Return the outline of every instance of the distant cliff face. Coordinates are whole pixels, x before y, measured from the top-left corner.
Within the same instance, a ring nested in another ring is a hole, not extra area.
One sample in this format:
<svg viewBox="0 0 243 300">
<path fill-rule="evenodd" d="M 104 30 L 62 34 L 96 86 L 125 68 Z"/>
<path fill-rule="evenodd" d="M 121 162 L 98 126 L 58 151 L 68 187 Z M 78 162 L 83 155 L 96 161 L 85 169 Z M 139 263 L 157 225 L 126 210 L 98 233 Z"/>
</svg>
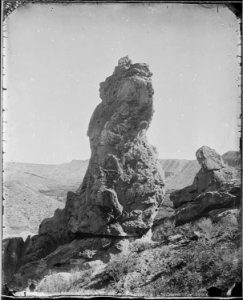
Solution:
<svg viewBox="0 0 243 300">
<path fill-rule="evenodd" d="M 236 168 L 240 168 L 241 166 L 241 156 L 240 152 L 236 151 L 229 151 L 225 153 L 222 156 L 222 157 L 224 161 L 228 166 Z"/>
<path fill-rule="evenodd" d="M 160 162 L 165 174 L 166 189 L 167 193 L 173 190 L 181 189 L 182 188 L 186 186 L 191 185 L 196 174 L 199 170 L 200 169 L 200 165 L 196 160 L 176 159 L 161 159 Z"/>
<path fill-rule="evenodd" d="M 92 153 L 87 171 L 80 187 L 76 193 L 68 193 L 67 201 L 65 209 L 53 218 L 43 222 L 40 227 L 40 233 L 50 233 L 53 229 L 57 230 L 64 218 L 65 227 L 72 233 L 89 233 L 102 235 L 123 236 L 137 236 L 146 232 L 152 225 L 158 207 L 163 200 L 164 190 L 163 172 L 157 158 L 155 148 L 149 145 L 146 138 L 146 133 L 153 114 L 153 90 L 151 80 L 152 74 L 146 64 L 132 64 L 128 57 L 120 59 L 113 74 L 100 84 L 100 96 L 102 101 L 96 108 L 91 118 L 88 131 Z"/>
<path fill-rule="evenodd" d="M 217 209 L 239 207 L 241 198 L 240 193 L 240 183 L 238 179 L 234 177 L 234 172 L 226 166 L 221 157 L 216 151 L 206 146 L 202 146 L 196 153 L 196 156 L 201 168 L 194 178 L 193 184 L 180 190 L 171 193 L 170 198 L 172 201 L 176 210 L 175 216 L 176 222 L 179 225 L 207 215 L 211 211 Z"/>
</svg>

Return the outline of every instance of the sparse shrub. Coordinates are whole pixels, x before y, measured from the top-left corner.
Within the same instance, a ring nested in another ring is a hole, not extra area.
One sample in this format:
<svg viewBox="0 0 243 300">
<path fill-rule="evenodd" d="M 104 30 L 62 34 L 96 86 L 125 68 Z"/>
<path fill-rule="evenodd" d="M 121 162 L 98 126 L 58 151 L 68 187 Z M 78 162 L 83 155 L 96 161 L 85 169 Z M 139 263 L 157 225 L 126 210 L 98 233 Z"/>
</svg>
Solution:
<svg viewBox="0 0 243 300">
<path fill-rule="evenodd" d="M 42 280 L 38 285 L 36 289 L 37 292 L 52 293 L 59 293 L 67 291 L 69 287 L 69 277 L 68 279 L 63 277 L 61 274 L 57 273 L 55 274 L 49 275 Z"/>
<path fill-rule="evenodd" d="M 91 250 L 87 249 L 82 252 L 79 252 L 79 257 L 81 257 L 89 259 L 94 258 L 92 257 L 96 254 L 97 250 Z"/>
<path fill-rule="evenodd" d="M 204 234 L 206 239 L 208 239 L 208 240 L 212 237 L 213 229 L 213 225 L 211 219 L 207 218 L 203 218 L 199 221 L 198 221 L 197 225 Z"/>
<path fill-rule="evenodd" d="M 213 285 L 222 288 L 228 287 L 234 282 L 241 279 L 242 274 L 241 267 L 241 247 L 240 243 L 241 237 L 237 218 L 230 216 L 217 223 L 212 224 L 211 220 L 206 218 L 181 226 L 175 227 L 173 222 L 165 222 L 165 226 L 160 226 L 159 232 L 161 240 L 167 238 L 172 235 L 181 234 L 185 239 L 197 230 L 203 235 L 196 240 L 190 240 L 190 243 L 183 247 L 170 243 L 163 244 L 163 242 L 157 243 L 152 242 L 147 238 L 138 239 L 130 244 L 130 252 L 118 255 L 112 255 L 110 262 L 108 262 L 106 268 L 99 276 L 108 294 L 126 295 L 161 296 L 206 296 L 206 288 Z M 61 279 L 55 274 L 48 275 L 46 281 L 42 280 L 37 287 L 41 292 L 69 293 L 80 290 L 90 282 L 91 273 L 80 272 L 74 271 L 65 279 Z"/>
<path fill-rule="evenodd" d="M 188 246 L 174 250 L 170 250 L 170 243 L 168 243 L 168 255 L 154 255 L 154 260 L 151 266 L 156 273 L 150 283 L 143 289 L 144 293 L 150 296 L 206 296 L 206 288 L 212 285 L 218 286 L 220 288 L 224 289 L 230 286 L 233 282 L 241 280 L 241 268 L 242 264 L 241 259 L 241 235 L 238 221 L 236 216 L 229 214 L 218 222 L 213 224 L 210 219 L 205 218 L 174 228 L 170 232 L 173 234 L 181 234 L 186 238 L 197 231 L 201 233 L 196 240 L 192 240 Z M 160 227 L 160 239 L 164 238 L 169 231 L 164 230 Z"/>
<path fill-rule="evenodd" d="M 134 242 L 130 244 L 129 250 L 132 252 L 136 252 L 138 253 L 144 251 L 148 249 L 151 249 L 153 246 L 153 242 L 142 239 L 139 239 Z"/>
<path fill-rule="evenodd" d="M 230 213 L 226 215 L 220 219 L 218 223 L 223 226 L 225 226 L 229 227 L 233 229 L 233 228 L 235 229 L 239 227 L 239 220 L 240 222 L 238 215 L 235 215 Z"/>
<path fill-rule="evenodd" d="M 162 225 L 158 226 L 155 230 L 153 234 L 153 240 L 162 241 L 160 240 L 165 240 L 170 236 L 177 233 L 178 230 L 177 229 L 175 226 L 175 221 L 173 220 L 167 219 L 169 220 L 165 220 Z"/>
<path fill-rule="evenodd" d="M 110 281 L 117 282 L 125 275 L 129 272 L 133 271 L 134 269 L 135 263 L 136 265 L 135 255 L 130 255 L 128 256 L 124 254 L 120 254 L 122 255 L 117 256 L 115 260 L 111 261 L 106 269 L 105 274 L 106 278 L 110 280 Z M 133 257 L 133 259 L 130 258 Z"/>
<path fill-rule="evenodd" d="M 235 281 L 240 280 L 241 276 L 241 270 L 240 249 L 231 249 L 228 245 L 224 245 L 202 239 L 194 244 L 194 247 L 184 248 L 183 250 L 171 251 L 169 255 L 163 257 L 163 262 L 161 265 L 156 258 L 154 264 L 159 264 L 157 269 L 161 272 L 156 271 L 159 276 L 154 282 L 147 287 L 147 291 L 151 293 L 150 296 L 201 296 L 208 286 L 214 285 L 223 288 L 228 286 Z"/>
<path fill-rule="evenodd" d="M 168 287 L 170 287 L 170 292 L 177 294 L 181 296 L 186 295 L 188 296 L 193 295 L 197 295 L 197 291 L 199 286 L 201 286 L 202 278 L 201 274 L 196 272 L 190 273 L 192 272 L 188 272 L 185 268 L 181 270 L 179 270 L 174 272 L 174 275 L 170 277 L 167 283 Z"/>
<path fill-rule="evenodd" d="M 69 273 L 53 273 L 49 275 L 48 275 L 40 281 L 36 288 L 36 292 L 41 292 L 49 294 L 68 293 L 76 292 L 84 286 L 90 282 L 90 278 L 92 274 L 92 271 L 90 270 L 79 272 L 73 270 Z"/>
</svg>

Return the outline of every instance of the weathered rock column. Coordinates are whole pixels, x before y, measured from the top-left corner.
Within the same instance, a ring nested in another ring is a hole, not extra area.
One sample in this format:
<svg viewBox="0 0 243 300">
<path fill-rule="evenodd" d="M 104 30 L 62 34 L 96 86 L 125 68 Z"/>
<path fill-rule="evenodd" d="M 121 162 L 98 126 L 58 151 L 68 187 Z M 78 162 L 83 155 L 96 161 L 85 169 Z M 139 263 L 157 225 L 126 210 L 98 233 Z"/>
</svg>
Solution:
<svg viewBox="0 0 243 300">
<path fill-rule="evenodd" d="M 132 64 L 128 57 L 121 58 L 113 74 L 100 84 L 100 96 L 102 101 L 96 108 L 91 118 L 88 130 L 91 148 L 91 159 L 82 184 L 78 190 L 76 197 L 68 199 L 66 209 L 71 211 L 68 214 L 68 228 L 73 232 L 86 232 L 96 234 L 119 236 L 134 235 L 140 235 L 147 231 L 151 226 L 157 209 L 163 199 L 164 189 L 163 173 L 157 160 L 154 148 L 149 145 L 146 138 L 146 133 L 153 114 L 153 90 L 151 80 L 152 74 L 146 64 Z"/>
<path fill-rule="evenodd" d="M 139 236 L 146 232 L 152 225 L 156 210 L 163 200 L 164 192 L 164 185 L 163 172 L 158 161 L 155 148 L 147 143 L 146 133 L 153 115 L 153 91 L 151 79 L 152 74 L 146 64 L 132 64 L 128 57 L 123 57 L 119 62 L 112 75 L 100 84 L 100 96 L 102 101 L 96 108 L 91 118 L 88 129 L 91 149 L 91 156 L 88 168 L 82 184 L 76 193 L 68 193 L 67 202 L 64 209 L 66 229 L 73 233 L 89 233 L 99 235 L 124 236 Z M 45 233 L 56 227 L 54 218 L 44 221 L 39 232 Z"/>
<path fill-rule="evenodd" d="M 164 197 L 164 185 L 163 172 L 158 160 L 155 148 L 149 145 L 146 138 L 146 133 L 153 115 L 153 90 L 151 80 L 152 74 L 146 64 L 132 64 L 128 57 L 121 58 L 112 75 L 100 84 L 100 96 L 102 101 L 96 108 L 91 118 L 88 130 L 88 135 L 90 140 L 91 154 L 89 165 L 82 183 L 76 192 L 68 192 L 66 205 L 63 210 L 57 209 L 53 217 L 43 220 L 39 228 L 39 234 L 28 238 L 25 242 L 21 241 L 21 251 L 16 260 L 9 258 L 6 252 L 3 260 L 14 265 L 6 279 L 10 287 L 19 289 L 26 287 L 29 279 L 39 280 L 58 264 L 62 264 L 62 257 L 65 251 L 64 265 L 67 260 L 79 257 L 80 251 L 89 250 L 95 251 L 94 259 L 109 260 L 109 253 L 115 253 L 123 251 L 127 246 L 130 240 L 145 234 L 152 226 L 156 212 Z M 105 238 L 107 246 L 102 244 Z"/>
</svg>

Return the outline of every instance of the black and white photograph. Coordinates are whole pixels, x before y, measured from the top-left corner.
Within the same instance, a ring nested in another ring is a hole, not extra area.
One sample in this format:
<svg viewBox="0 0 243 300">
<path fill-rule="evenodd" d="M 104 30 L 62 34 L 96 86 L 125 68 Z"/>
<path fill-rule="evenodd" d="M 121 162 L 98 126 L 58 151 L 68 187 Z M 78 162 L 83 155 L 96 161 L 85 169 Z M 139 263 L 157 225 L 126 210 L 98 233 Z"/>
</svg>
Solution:
<svg viewBox="0 0 243 300">
<path fill-rule="evenodd" d="M 186 2 L 112 1 L 2 0 L 1 142 L 2 162 L 2 218 L 1 295 L 19 298 L 88 297 L 173 298 L 242 297 L 242 192 L 241 85 L 242 1 L 209 2 L 204 1 Z"/>
</svg>

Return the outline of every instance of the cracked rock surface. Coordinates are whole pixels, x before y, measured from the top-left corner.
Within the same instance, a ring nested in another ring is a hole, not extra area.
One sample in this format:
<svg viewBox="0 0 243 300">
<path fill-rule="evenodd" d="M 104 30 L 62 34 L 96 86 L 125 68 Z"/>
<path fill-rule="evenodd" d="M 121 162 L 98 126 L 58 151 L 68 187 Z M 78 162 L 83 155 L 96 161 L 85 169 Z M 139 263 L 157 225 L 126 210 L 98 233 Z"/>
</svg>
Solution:
<svg viewBox="0 0 243 300">
<path fill-rule="evenodd" d="M 71 264 L 71 260 L 78 259 L 73 253 L 77 252 L 77 243 L 84 250 L 97 251 L 97 259 L 108 259 L 103 256 L 102 240 L 107 239 L 106 247 L 107 255 L 115 251 L 121 251 L 129 240 L 143 235 L 152 227 L 155 215 L 164 198 L 164 175 L 158 160 L 156 149 L 147 142 L 146 133 L 153 115 L 153 91 L 151 79 L 152 74 L 146 64 L 133 64 L 128 57 L 121 58 L 112 75 L 100 84 L 100 96 L 102 101 L 94 111 L 89 124 L 87 134 L 90 140 L 91 156 L 85 176 L 82 183 L 76 192 L 68 192 L 66 204 L 64 209 L 57 209 L 53 217 L 43 220 L 39 227 L 39 234 L 22 241 L 21 251 L 16 261 L 10 262 L 13 270 L 4 278 L 4 282 L 9 282 L 10 286 L 22 288 L 27 285 L 29 278 L 34 278 L 38 280 L 48 273 L 49 269 L 54 268 L 60 265 L 63 267 Z M 16 252 L 15 244 L 8 241 L 6 245 L 12 253 Z M 96 250 L 87 244 L 90 240 L 91 244 L 100 243 Z M 5 255 L 3 260 L 8 259 L 12 260 Z M 88 258 L 81 257 L 85 262 Z M 65 263 L 61 261 L 66 257 Z M 67 251 L 68 256 L 63 252 Z"/>
<path fill-rule="evenodd" d="M 66 206 L 63 212 L 59 212 L 59 216 L 44 221 L 40 227 L 40 233 L 51 233 L 52 229 L 56 231 L 57 223 L 65 223 L 65 228 L 74 233 L 82 232 L 102 235 L 121 236 L 139 236 L 145 233 L 152 225 L 156 210 L 163 200 L 164 192 L 164 185 L 163 172 L 157 159 L 156 150 L 147 142 L 146 133 L 153 115 L 153 91 L 151 79 L 152 74 L 146 64 L 132 64 L 129 58 L 125 57 L 120 60 L 112 75 L 100 84 L 100 96 L 102 100 L 93 113 L 88 128 L 91 150 L 91 156 L 88 168 L 83 181 L 76 193 L 68 193 Z"/>
</svg>

